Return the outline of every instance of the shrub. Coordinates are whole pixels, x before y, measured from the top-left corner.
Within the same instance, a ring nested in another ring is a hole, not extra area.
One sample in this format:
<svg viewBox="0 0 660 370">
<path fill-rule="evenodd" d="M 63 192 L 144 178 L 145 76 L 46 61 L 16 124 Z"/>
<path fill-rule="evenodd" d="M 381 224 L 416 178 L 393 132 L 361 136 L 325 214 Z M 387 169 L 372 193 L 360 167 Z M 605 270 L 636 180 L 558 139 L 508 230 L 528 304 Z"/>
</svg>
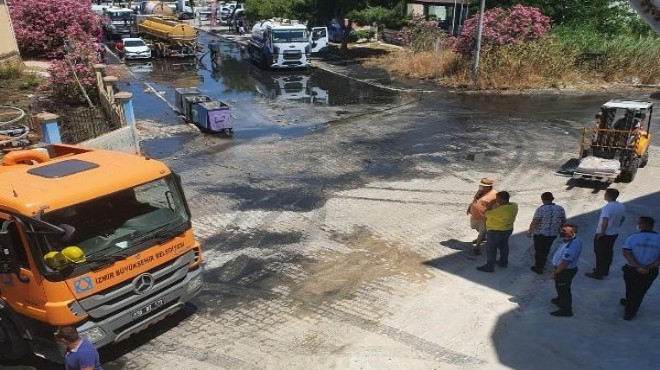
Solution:
<svg viewBox="0 0 660 370">
<path fill-rule="evenodd" d="M 0 80 L 10 80 L 19 78 L 23 75 L 23 70 L 22 66 L 17 63 L 2 63 L 0 66 Z"/>
<path fill-rule="evenodd" d="M 93 65 L 98 62 L 98 56 L 96 44 L 89 41 L 71 42 L 68 52 L 63 58 L 53 61 L 49 70 L 50 75 L 45 88 L 54 99 L 74 104 L 84 103 L 86 100 L 85 94 L 90 97 L 95 97 L 96 77 Z"/>
<path fill-rule="evenodd" d="M 370 41 L 375 35 L 375 32 L 370 30 L 358 30 L 356 31 L 351 31 L 349 34 L 349 42 L 356 42 L 361 39 L 365 39 Z"/>
<path fill-rule="evenodd" d="M 63 47 L 67 38 L 76 41 L 84 41 L 97 36 L 100 32 L 98 17 L 91 11 L 91 0 L 10 0 L 8 4 L 18 45 L 22 55 L 27 56 L 54 58 L 61 57 L 64 53 Z"/>
<path fill-rule="evenodd" d="M 519 5 L 515 5 L 509 9 L 497 8 L 490 9 L 484 13 L 483 29 L 482 36 L 482 46 L 489 47 L 487 46 L 495 47 L 503 45 L 519 44 L 525 42 L 539 39 L 545 35 L 550 28 L 551 23 L 550 18 L 542 14 L 538 8 Z M 459 53 L 466 54 L 470 54 L 475 48 L 477 29 L 478 31 L 479 12 L 465 22 L 463 31 L 457 38 L 452 40 L 453 50 Z"/>
<path fill-rule="evenodd" d="M 576 53 L 566 50 L 555 38 L 547 37 L 535 42 L 521 43 L 504 45 L 497 47 L 490 46 L 485 48 L 481 56 L 479 79 L 478 84 L 480 88 L 495 89 L 518 89 L 562 87 L 567 80 L 571 80 L 577 72 L 569 67 L 575 63 Z"/>
<path fill-rule="evenodd" d="M 414 52 L 430 51 L 434 50 L 436 42 L 439 40 L 442 42 L 447 38 L 447 34 L 439 27 L 437 21 L 426 21 L 423 16 L 414 14 L 407 27 L 404 28 L 399 32 L 405 44 L 409 46 Z"/>
</svg>

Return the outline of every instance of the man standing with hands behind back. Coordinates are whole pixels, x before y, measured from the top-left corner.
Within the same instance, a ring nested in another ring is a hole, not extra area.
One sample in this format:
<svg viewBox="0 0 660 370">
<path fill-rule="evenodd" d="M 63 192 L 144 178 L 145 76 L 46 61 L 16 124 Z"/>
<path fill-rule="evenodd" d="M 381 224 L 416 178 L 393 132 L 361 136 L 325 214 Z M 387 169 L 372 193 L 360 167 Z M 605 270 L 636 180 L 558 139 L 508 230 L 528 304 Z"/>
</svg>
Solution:
<svg viewBox="0 0 660 370">
<path fill-rule="evenodd" d="M 584 274 L 593 279 L 601 280 L 609 274 L 609 269 L 613 260 L 613 248 L 621 227 L 625 219 L 625 206 L 617 200 L 619 193 L 618 189 L 609 188 L 605 191 L 604 198 L 607 203 L 601 210 L 597 226 L 594 240 L 595 266 L 592 272 Z"/>
<path fill-rule="evenodd" d="M 553 271 L 550 276 L 555 282 L 555 286 L 557 293 L 557 297 L 552 299 L 551 302 L 556 305 L 559 309 L 550 313 L 551 315 L 559 317 L 569 317 L 573 316 L 572 307 L 572 296 L 571 287 L 572 281 L 577 272 L 577 266 L 580 256 L 582 248 L 582 244 L 580 240 L 576 238 L 577 230 L 577 226 L 566 224 L 561 227 L 560 236 L 562 243 L 555 253 L 552 259 Z"/>
<path fill-rule="evenodd" d="M 623 255 L 628 263 L 622 267 L 626 291 L 626 298 L 622 298 L 620 302 L 625 308 L 624 320 L 631 320 L 636 315 L 639 308 L 646 293 L 658 276 L 660 263 L 660 235 L 653 231 L 655 221 L 652 217 L 641 216 L 638 221 L 638 232 L 631 235 L 625 240 L 623 247 Z"/>
<path fill-rule="evenodd" d="M 495 201 L 496 196 L 496 192 L 493 188 L 494 180 L 486 177 L 480 180 L 479 185 L 479 189 L 473 198 L 472 203 L 468 206 L 467 213 L 470 217 L 470 227 L 478 232 L 477 238 L 472 242 L 474 246 L 472 251 L 474 255 L 481 255 L 481 245 L 484 241 L 486 237 L 486 219 L 485 212 L 490 204 Z"/>
</svg>

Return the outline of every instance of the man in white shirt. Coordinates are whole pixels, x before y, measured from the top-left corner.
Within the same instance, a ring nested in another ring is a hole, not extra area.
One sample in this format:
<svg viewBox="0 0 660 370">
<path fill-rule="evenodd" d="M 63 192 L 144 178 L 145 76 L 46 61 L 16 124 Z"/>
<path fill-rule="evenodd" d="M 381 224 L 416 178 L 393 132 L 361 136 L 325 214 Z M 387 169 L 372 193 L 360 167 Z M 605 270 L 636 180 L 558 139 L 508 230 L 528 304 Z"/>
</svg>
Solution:
<svg viewBox="0 0 660 370">
<path fill-rule="evenodd" d="M 609 274 L 609 269 L 612 263 L 613 257 L 613 248 L 625 218 L 625 206 L 617 200 L 619 193 L 618 189 L 609 188 L 605 191 L 604 198 L 608 202 L 601 210 L 594 240 L 595 266 L 594 271 L 584 274 L 588 277 L 600 280 Z"/>
</svg>

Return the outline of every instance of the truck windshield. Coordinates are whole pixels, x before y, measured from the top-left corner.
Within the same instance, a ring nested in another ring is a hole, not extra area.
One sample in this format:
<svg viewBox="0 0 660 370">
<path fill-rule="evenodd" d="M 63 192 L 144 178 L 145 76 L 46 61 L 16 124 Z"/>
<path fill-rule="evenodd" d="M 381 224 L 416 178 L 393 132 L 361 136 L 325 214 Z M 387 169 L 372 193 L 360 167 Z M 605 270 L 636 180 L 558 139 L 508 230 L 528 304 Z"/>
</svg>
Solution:
<svg viewBox="0 0 660 370">
<path fill-rule="evenodd" d="M 112 21 L 127 21 L 131 19 L 131 15 L 134 13 L 130 11 L 126 12 L 108 12 L 107 15 Z"/>
<path fill-rule="evenodd" d="M 273 32 L 273 42 L 307 42 L 309 37 L 307 30 L 303 29 L 296 30 L 277 30 Z"/>
<path fill-rule="evenodd" d="M 150 242 L 150 245 L 166 240 L 181 233 L 190 220 L 183 196 L 180 192 L 173 177 L 171 176 L 92 200 L 44 214 L 42 220 L 57 225 L 66 224 L 74 227 L 75 231 L 69 240 L 63 243 L 58 236 L 48 236 L 48 246 L 41 245 L 42 249 L 60 250 L 67 246 L 76 246 L 82 249 L 88 260 L 121 252 L 133 246 Z M 45 255 L 49 250 L 41 250 Z"/>
</svg>

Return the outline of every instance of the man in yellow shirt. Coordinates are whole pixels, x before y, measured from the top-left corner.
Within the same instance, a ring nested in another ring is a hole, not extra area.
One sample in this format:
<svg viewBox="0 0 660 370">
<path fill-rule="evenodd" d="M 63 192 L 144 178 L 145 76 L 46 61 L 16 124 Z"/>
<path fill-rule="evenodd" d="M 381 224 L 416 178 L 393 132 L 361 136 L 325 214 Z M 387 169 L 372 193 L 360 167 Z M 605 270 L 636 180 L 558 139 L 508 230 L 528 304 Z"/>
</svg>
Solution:
<svg viewBox="0 0 660 370">
<path fill-rule="evenodd" d="M 510 194 L 504 190 L 496 194 L 496 199 L 489 207 L 485 214 L 486 218 L 487 239 L 486 243 L 487 255 L 487 261 L 485 265 L 477 267 L 477 270 L 484 272 L 493 272 L 495 263 L 504 268 L 508 266 L 509 245 L 508 242 L 513 230 L 513 226 L 518 212 L 518 207 L 516 203 L 510 202 Z M 497 261 L 497 252 L 499 251 L 500 257 Z"/>
</svg>

